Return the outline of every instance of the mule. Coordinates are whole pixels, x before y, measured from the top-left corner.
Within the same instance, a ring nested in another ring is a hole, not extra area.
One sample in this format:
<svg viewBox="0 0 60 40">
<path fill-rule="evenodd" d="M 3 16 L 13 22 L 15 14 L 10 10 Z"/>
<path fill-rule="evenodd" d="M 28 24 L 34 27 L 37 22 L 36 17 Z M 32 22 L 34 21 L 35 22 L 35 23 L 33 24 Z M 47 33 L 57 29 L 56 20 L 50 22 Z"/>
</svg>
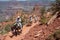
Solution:
<svg viewBox="0 0 60 40">
<path fill-rule="evenodd" d="M 21 33 L 22 33 L 22 28 L 20 27 L 16 24 L 11 27 L 12 34 L 16 36 Z"/>
</svg>

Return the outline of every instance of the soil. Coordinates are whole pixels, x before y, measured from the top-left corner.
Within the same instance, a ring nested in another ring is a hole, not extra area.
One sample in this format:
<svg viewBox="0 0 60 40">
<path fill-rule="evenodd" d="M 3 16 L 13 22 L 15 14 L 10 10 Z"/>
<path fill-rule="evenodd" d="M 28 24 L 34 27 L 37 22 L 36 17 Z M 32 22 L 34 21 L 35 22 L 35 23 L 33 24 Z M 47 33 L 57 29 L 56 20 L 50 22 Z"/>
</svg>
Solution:
<svg viewBox="0 0 60 40">
<path fill-rule="evenodd" d="M 37 22 L 32 24 L 31 26 L 27 27 L 25 26 L 27 25 L 24 26 L 21 34 L 16 36 L 11 37 L 13 38 L 9 37 L 13 34 L 11 32 L 7 33 L 7 34 L 2 37 L 3 36 L 0 37 L 1 40 L 41 40 L 45 40 L 49 35 L 53 33 L 57 30 L 60 29 L 60 19 L 56 19 L 52 24 L 48 25 L 48 26 L 44 24 L 42 25 L 41 26 L 39 22 Z M 3 38 L 1 39 L 1 38 L 1 37 Z"/>
</svg>

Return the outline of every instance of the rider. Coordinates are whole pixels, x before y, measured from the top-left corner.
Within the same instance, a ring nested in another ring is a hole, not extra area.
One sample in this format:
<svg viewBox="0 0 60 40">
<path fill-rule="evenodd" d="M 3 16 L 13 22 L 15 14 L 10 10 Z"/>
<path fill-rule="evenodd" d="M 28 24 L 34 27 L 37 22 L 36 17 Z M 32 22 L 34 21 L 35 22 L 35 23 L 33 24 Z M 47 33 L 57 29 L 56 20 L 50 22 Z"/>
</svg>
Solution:
<svg viewBox="0 0 60 40">
<path fill-rule="evenodd" d="M 34 15 L 34 19 L 36 23 L 38 19 L 37 20 L 37 16 Z"/>
<path fill-rule="evenodd" d="M 32 22 L 32 18 L 33 19 L 31 15 L 30 17 L 30 22 Z"/>
<path fill-rule="evenodd" d="M 22 22 L 21 24 L 22 21 L 20 16 L 18 16 L 16 20 L 16 23 L 14 23 L 18 25 L 18 28 L 19 26 L 22 30 Z"/>
</svg>

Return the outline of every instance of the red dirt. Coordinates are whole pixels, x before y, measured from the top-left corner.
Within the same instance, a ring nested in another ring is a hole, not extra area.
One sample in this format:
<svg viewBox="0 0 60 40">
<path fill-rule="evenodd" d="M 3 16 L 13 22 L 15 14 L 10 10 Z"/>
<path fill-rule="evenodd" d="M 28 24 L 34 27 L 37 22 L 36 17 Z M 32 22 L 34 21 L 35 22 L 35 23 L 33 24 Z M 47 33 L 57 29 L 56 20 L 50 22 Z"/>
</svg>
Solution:
<svg viewBox="0 0 60 40">
<path fill-rule="evenodd" d="M 24 39 L 22 40 L 45 40 L 48 36 L 54 32 L 55 32 L 55 29 L 56 31 L 59 27 L 60 30 L 60 20 L 58 19 L 56 19 L 53 24 L 47 25 L 49 26 L 43 25 L 37 25 L 33 28 L 26 34 Z"/>
<path fill-rule="evenodd" d="M 56 31 L 54 30 L 60 29 L 60 20 L 58 19 L 57 19 L 54 21 L 55 22 L 47 26 L 45 25 L 40 25 L 37 21 L 37 23 L 32 24 L 32 26 L 28 27 L 25 26 L 23 29 L 23 30 L 22 34 L 21 34 L 16 37 L 15 36 L 12 38 L 8 37 L 12 35 L 10 31 L 5 37 L 4 35 L 2 40 L 45 40 L 48 36 L 54 32 Z"/>
<path fill-rule="evenodd" d="M 21 34 L 17 36 L 13 36 L 13 38 L 10 38 L 11 34 L 12 36 L 11 32 L 8 33 L 4 40 L 20 40 L 24 38 L 24 37 L 31 29 L 32 28 L 39 23 L 37 22 L 38 23 L 33 23 L 32 26 L 28 27 L 24 26 L 23 29 L 22 34 Z"/>
</svg>

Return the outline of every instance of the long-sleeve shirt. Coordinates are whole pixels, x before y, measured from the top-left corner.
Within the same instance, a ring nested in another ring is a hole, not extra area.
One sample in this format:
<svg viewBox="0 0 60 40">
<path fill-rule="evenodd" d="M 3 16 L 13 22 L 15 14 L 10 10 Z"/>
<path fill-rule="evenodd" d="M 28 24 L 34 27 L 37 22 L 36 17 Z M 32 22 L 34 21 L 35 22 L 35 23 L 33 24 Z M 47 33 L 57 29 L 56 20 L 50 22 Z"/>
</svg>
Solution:
<svg viewBox="0 0 60 40">
<path fill-rule="evenodd" d="M 18 17 L 16 20 L 17 23 L 21 23 L 21 19 L 20 17 L 18 21 Z"/>
</svg>

